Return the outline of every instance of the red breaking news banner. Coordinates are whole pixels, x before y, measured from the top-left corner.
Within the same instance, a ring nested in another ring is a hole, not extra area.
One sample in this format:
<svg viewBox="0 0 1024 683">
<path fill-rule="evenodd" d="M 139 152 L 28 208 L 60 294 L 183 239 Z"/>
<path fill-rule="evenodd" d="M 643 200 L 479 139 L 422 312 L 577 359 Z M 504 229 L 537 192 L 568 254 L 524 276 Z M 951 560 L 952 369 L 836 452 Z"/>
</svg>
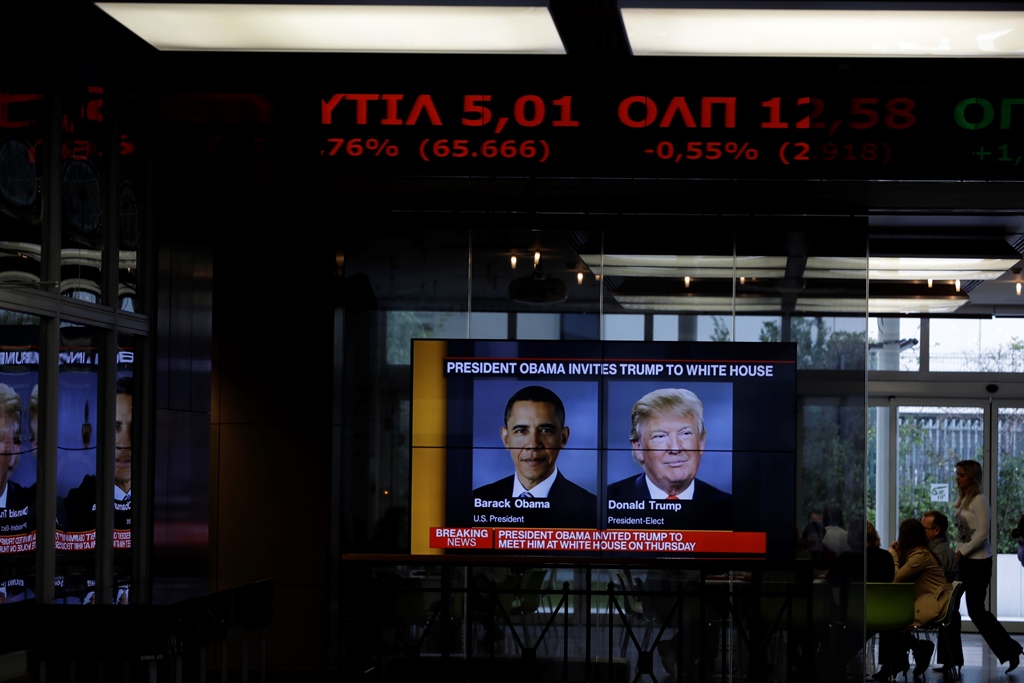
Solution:
<svg viewBox="0 0 1024 683">
<path fill-rule="evenodd" d="M 10 554 L 28 552 L 32 551 L 36 549 L 36 533 L 33 531 L 27 534 L 23 534 L 4 536 L 0 536 L 0 554 Z"/>
<path fill-rule="evenodd" d="M 762 532 L 699 531 L 530 529 L 526 528 L 457 528 L 431 527 L 430 548 L 545 551 L 600 551 L 604 550 L 679 554 L 734 553 L 765 554 L 766 534 Z"/>
</svg>

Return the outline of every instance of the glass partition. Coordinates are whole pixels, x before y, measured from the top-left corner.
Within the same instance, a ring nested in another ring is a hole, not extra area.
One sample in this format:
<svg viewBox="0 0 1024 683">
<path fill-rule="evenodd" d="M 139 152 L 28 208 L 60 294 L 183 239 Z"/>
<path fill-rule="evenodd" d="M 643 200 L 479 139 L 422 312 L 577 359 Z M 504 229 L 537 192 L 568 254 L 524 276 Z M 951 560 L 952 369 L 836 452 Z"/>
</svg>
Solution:
<svg viewBox="0 0 1024 683">
<path fill-rule="evenodd" d="M 109 118 L 104 118 L 105 97 L 103 84 L 96 74 L 81 69 L 67 82 L 63 95 L 63 124 L 61 140 L 61 229 L 60 292 L 63 296 L 90 303 L 107 303 L 103 297 L 103 262 L 104 236 L 109 214 L 107 203 L 108 186 L 111 181 L 109 154 L 104 154 L 109 138 Z"/>
<path fill-rule="evenodd" d="M 864 261 L 845 267 L 846 285 L 809 279 L 799 288 L 793 271 L 810 255 L 829 256 L 831 246 L 819 239 L 795 240 L 791 247 L 720 230 L 712 241 L 679 236 L 651 248 L 628 241 L 628 230 L 480 230 L 427 230 L 415 239 L 384 229 L 362 237 L 344 256 L 342 382 L 343 554 L 406 552 L 410 525 L 419 515 L 409 497 L 423 473 L 408 465 L 413 438 L 411 405 L 418 397 L 417 362 L 409 356 L 413 339 L 584 340 L 663 345 L 675 342 L 791 342 L 796 346 L 797 399 L 795 480 L 784 487 L 797 492 L 790 521 L 792 557 L 771 577 L 758 575 L 754 596 L 774 592 L 775 602 L 750 602 L 752 578 L 698 563 L 675 570 L 645 568 L 588 570 L 568 557 L 503 566 L 471 567 L 452 580 L 470 593 L 449 604 L 465 621 L 451 635 L 457 651 L 474 655 L 515 655 L 525 647 L 558 653 L 567 639 L 573 657 L 613 648 L 609 656 L 626 660 L 628 669 L 663 677 L 700 670 L 718 676 L 761 666 L 764 653 L 749 639 L 768 639 L 797 665 L 799 647 L 786 645 L 813 632 L 779 635 L 772 625 L 782 608 L 814 581 L 823 582 L 835 558 L 850 547 L 843 534 L 849 523 L 867 518 L 865 491 L 871 487 L 867 464 L 866 371 L 869 343 Z M 696 604 L 715 628 L 700 634 L 701 645 L 685 646 L 671 634 L 689 629 Z M 821 513 L 821 543 L 827 536 L 829 553 L 821 553 L 810 537 L 808 522 Z M 834 609 L 827 596 L 805 602 L 826 625 Z M 355 280 L 373 294 L 373 307 L 361 306 L 348 287 Z M 405 581 L 432 577 L 432 570 L 395 568 Z M 394 638 L 424 637 L 423 645 L 445 635 L 414 630 Z M 866 251 L 865 242 L 854 239 L 842 245 L 841 253 Z M 513 627 L 489 616 L 500 607 L 510 611 Z M 677 585 L 687 585 L 693 597 L 676 604 Z M 829 639 L 809 638 L 806 646 L 825 652 Z M 532 587 L 530 570 L 546 568 L 537 590 Z M 739 431 L 754 415 L 735 414 Z M 665 384 L 687 386 L 686 377 Z M 358 398 L 347 388 L 364 387 Z M 711 590 L 721 601 L 707 602 Z"/>
<path fill-rule="evenodd" d="M 90 327 L 66 324 L 61 329 L 60 360 L 58 370 L 57 456 L 56 489 L 59 515 L 63 514 L 63 533 L 58 535 L 58 572 L 63 578 L 63 590 L 58 596 L 59 601 L 68 604 L 91 604 L 95 602 L 96 580 L 97 506 L 97 456 L 103 410 L 99 404 L 99 391 L 101 352 L 100 331 Z"/>
<path fill-rule="evenodd" d="M 996 454 L 998 470 L 997 478 L 998 488 L 995 496 L 990 496 L 996 506 L 994 511 L 996 535 L 992 549 L 996 559 L 995 575 L 996 607 L 993 611 L 1001 621 L 1024 622 L 1024 571 L 1020 568 L 1024 561 L 1024 525 L 1024 427 L 1024 406 L 1000 404 L 996 406 Z"/>
<path fill-rule="evenodd" d="M 0 426 L 0 602 L 10 603 L 34 599 L 36 570 L 36 536 L 39 529 L 48 525 L 37 525 L 36 513 L 39 362 L 39 327 L 37 318 L 0 309 Z"/>
<path fill-rule="evenodd" d="M 135 387 L 135 357 L 136 339 L 129 335 L 121 335 L 118 341 L 113 420 L 105 420 L 106 427 L 113 431 L 113 554 L 112 601 L 116 604 L 129 604 L 132 584 L 132 518 L 132 498 L 133 442 L 137 442 L 140 425 L 135 424 L 133 418 L 137 401 Z"/>
<path fill-rule="evenodd" d="M 48 119 L 49 100 L 40 91 L 5 81 L 0 84 L 0 281 L 4 286 L 37 288 L 41 286 L 42 230 L 44 199 L 41 179 L 47 171 L 45 148 L 41 143 L 45 138 L 45 123 Z"/>
<path fill-rule="evenodd" d="M 147 209 L 147 199 L 143 189 L 146 185 L 146 162 L 144 156 L 145 147 L 141 134 L 144 117 L 141 104 L 136 97 L 121 92 L 118 99 L 119 110 L 118 157 L 117 217 L 118 233 L 118 261 L 117 308 L 127 312 L 144 312 L 143 298 L 139 289 L 140 281 L 140 253 L 146 246 L 143 239 L 144 214 Z"/>
</svg>

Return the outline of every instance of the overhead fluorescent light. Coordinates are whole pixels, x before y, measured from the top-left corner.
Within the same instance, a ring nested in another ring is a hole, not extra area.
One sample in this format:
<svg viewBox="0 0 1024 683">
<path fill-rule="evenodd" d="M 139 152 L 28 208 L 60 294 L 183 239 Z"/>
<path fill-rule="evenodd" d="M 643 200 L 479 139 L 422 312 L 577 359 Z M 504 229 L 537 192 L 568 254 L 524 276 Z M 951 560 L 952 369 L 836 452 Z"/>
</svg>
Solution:
<svg viewBox="0 0 1024 683">
<path fill-rule="evenodd" d="M 867 299 L 848 297 L 800 297 L 794 307 L 794 313 L 852 313 L 866 310 L 871 314 L 928 314 L 951 313 L 970 301 L 967 295 L 943 297 L 876 297 Z M 778 312 L 783 304 L 780 297 L 769 297 L 685 296 L 615 296 L 616 301 L 626 310 L 691 312 L 715 313 L 724 311 L 751 312 Z"/>
<path fill-rule="evenodd" d="M 881 282 L 873 282 L 868 285 L 865 296 L 849 295 L 815 295 L 814 289 L 799 296 L 794 307 L 794 311 L 804 313 L 833 312 L 837 310 L 852 312 L 867 310 L 869 314 L 928 314 L 951 313 L 970 302 L 969 296 L 956 290 L 951 283 L 934 283 L 933 288 L 921 283 L 889 280 Z"/>
<path fill-rule="evenodd" d="M 97 7 L 160 51 L 426 53 L 513 54 L 566 54 L 545 0 L 508 0 L 500 6 L 459 4 L 459 0 L 450 0 L 447 5 L 405 4 L 234 4 L 155 2 L 96 2 Z"/>
<path fill-rule="evenodd" d="M 989 280 L 998 278 L 1020 263 L 1022 255 L 1004 239 L 979 236 L 967 238 L 910 238 L 896 236 L 873 238 L 870 247 L 870 256 L 808 256 L 804 273 L 805 277 L 849 279 L 861 279 L 866 271 L 870 280 L 922 281 L 929 280 Z"/>
<path fill-rule="evenodd" d="M 730 278 L 734 275 L 755 278 L 781 277 L 786 272 L 786 256 L 683 255 L 661 254 L 604 254 L 606 255 L 586 253 L 579 255 L 589 270 L 596 274 L 604 276 L 653 277 L 703 277 Z"/>
<path fill-rule="evenodd" d="M 734 310 L 738 312 L 778 312 L 782 304 L 781 297 L 764 297 L 760 296 L 742 297 L 692 295 L 615 295 L 615 300 L 626 310 L 697 312 L 713 313 Z"/>
<path fill-rule="evenodd" d="M 969 9 L 963 4 L 957 9 L 889 9 L 882 3 L 842 3 L 842 9 L 827 9 L 824 4 L 756 8 L 749 2 L 743 7 L 707 7 L 710 3 L 660 2 L 656 0 L 620 0 L 620 10 L 632 53 L 639 56 L 914 57 L 1024 57 L 1024 11 Z"/>
<path fill-rule="evenodd" d="M 989 280 L 998 278 L 1019 262 L 1021 258 L 886 257 L 808 257 L 805 276 L 819 278 L 862 279 L 866 270 L 870 280 L 889 280 L 920 281 L 929 279 L 940 280 Z"/>
<path fill-rule="evenodd" d="M 914 314 L 929 314 L 952 313 L 970 301 L 966 295 L 961 296 L 936 298 L 920 297 L 875 297 L 867 299 L 867 312 L 874 315 L 893 314 L 909 315 Z M 793 309 L 797 313 L 830 313 L 839 311 L 850 313 L 865 310 L 865 299 L 833 298 L 800 298 Z"/>
</svg>

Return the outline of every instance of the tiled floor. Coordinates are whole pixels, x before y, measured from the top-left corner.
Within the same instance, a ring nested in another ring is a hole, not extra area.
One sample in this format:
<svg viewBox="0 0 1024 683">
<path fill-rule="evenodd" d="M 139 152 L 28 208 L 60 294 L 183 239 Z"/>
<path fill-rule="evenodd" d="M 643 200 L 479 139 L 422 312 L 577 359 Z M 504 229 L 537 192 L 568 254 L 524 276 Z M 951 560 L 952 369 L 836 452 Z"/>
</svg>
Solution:
<svg viewBox="0 0 1024 683">
<path fill-rule="evenodd" d="M 446 664 L 431 654 L 411 659 L 399 658 L 389 662 L 362 660 L 363 666 L 346 669 L 346 678 L 353 683 L 423 680 L 425 672 L 443 672 L 441 679 L 458 683 L 502 683 L 509 681 L 536 683 L 587 683 L 579 652 L 572 655 L 568 666 L 563 668 L 558 641 L 539 647 L 535 654 L 540 668 L 536 670 L 526 665 L 519 649 L 506 630 L 505 637 L 493 653 L 480 651 L 467 660 L 458 655 Z M 820 668 L 816 674 L 803 676 L 785 666 L 783 659 L 756 675 L 751 674 L 745 657 L 723 668 L 719 657 L 712 670 L 690 680 L 704 680 L 710 683 L 841 683 L 870 683 L 864 676 L 877 670 L 873 651 L 865 665 L 861 655 L 847 667 L 845 674 L 824 674 Z M 1012 674 L 1005 674 L 1006 665 L 998 662 L 980 635 L 964 631 L 962 635 L 965 665 L 960 673 L 959 683 L 1024 683 L 1024 663 Z M 687 682 L 687 676 L 666 670 L 662 650 L 655 648 L 647 665 L 649 673 L 643 673 L 635 648 L 627 648 L 620 662 L 611 668 L 598 663 L 592 680 L 655 683 Z M 957 683 L 957 679 L 929 669 L 916 682 L 911 671 L 905 679 L 902 675 L 896 681 L 908 683 Z M 592 662 L 603 662 L 601 655 L 607 644 L 598 638 L 592 644 Z M 1014 639 L 1024 645 L 1024 635 L 1016 635 Z M 582 643 L 571 642 L 574 650 L 582 648 Z M 535 632 L 528 642 L 538 643 Z M 619 656 L 619 646 L 615 645 L 615 657 Z"/>
<path fill-rule="evenodd" d="M 998 660 L 991 652 L 979 634 L 963 633 L 964 660 L 965 664 L 961 672 L 960 683 L 1005 683 L 1024 682 L 1024 660 L 1018 669 L 1010 674 L 1005 674 L 1006 664 L 1000 664 Z M 924 675 L 927 681 L 939 682 L 944 681 L 941 673 L 929 671 Z M 1018 635 L 1014 639 L 1024 645 L 1024 636 Z"/>
<path fill-rule="evenodd" d="M 1024 660 L 1019 668 L 1011 674 L 1006 673 L 1007 664 L 1000 664 L 997 658 L 993 655 L 981 636 L 975 633 L 962 633 L 965 667 L 960 671 L 959 683 L 1024 683 Z M 945 678 L 942 673 L 929 668 L 923 677 L 924 681 L 934 683 L 952 682 L 958 680 L 953 677 Z M 851 672 L 847 679 L 847 683 L 860 680 L 860 676 Z M 1024 644 L 1024 635 L 1013 636 L 1019 642 Z M 915 681 L 912 672 L 907 675 L 906 681 Z M 896 680 L 901 683 L 905 679 L 901 674 Z M 870 659 L 868 669 L 872 668 Z M 911 667 L 914 663 L 911 657 Z"/>
<path fill-rule="evenodd" d="M 1011 674 L 1006 673 L 1007 664 L 1000 664 L 980 635 L 973 633 L 962 633 L 965 664 L 958 677 L 947 677 L 929 667 L 924 676 L 916 679 L 917 683 L 1024 683 L 1024 659 L 1019 668 Z M 870 652 L 866 666 L 862 654 L 849 664 L 844 683 L 866 683 L 870 680 L 864 674 L 870 674 L 877 670 L 874 653 Z M 765 680 L 769 682 L 794 681 L 805 683 L 792 675 L 788 678 L 780 672 L 774 671 L 764 676 L 750 676 L 741 671 L 736 671 L 731 678 L 717 672 L 707 679 L 716 682 Z M 641 676 L 644 681 L 654 680 L 665 683 L 677 681 L 677 677 L 667 673 L 656 660 L 654 676 Z M 905 679 L 903 675 L 897 677 L 896 682 L 915 683 L 912 668 Z M 839 677 L 825 676 L 834 683 L 844 680 L 841 674 Z M 1024 635 L 1015 635 L 1014 639 L 1024 645 Z M 915 663 L 911 657 L 911 668 Z M 933 657 L 932 665 L 937 666 Z"/>
</svg>

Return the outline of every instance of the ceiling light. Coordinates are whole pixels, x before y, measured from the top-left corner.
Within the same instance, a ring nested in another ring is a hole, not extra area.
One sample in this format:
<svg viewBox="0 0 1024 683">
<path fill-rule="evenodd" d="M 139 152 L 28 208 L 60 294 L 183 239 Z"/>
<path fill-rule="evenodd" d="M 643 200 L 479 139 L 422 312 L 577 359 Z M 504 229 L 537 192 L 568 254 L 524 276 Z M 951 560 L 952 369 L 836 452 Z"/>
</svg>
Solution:
<svg viewBox="0 0 1024 683">
<path fill-rule="evenodd" d="M 867 310 L 868 314 L 930 314 L 951 313 L 970 302 L 968 295 L 961 293 L 948 283 L 934 283 L 931 290 L 922 283 L 915 283 L 895 281 L 871 282 L 867 289 L 868 297 L 852 295 L 815 295 L 813 291 L 799 297 L 794 307 L 795 312 L 806 313 L 831 312 L 838 310 L 850 312 Z"/>
<path fill-rule="evenodd" d="M 592 272 L 614 276 L 651 277 L 665 277 L 678 278 L 687 275 L 703 278 L 732 278 L 735 271 L 746 276 L 767 278 L 780 277 L 784 274 L 787 260 L 785 256 L 682 255 L 662 254 L 614 254 L 585 253 L 580 256 Z"/>
<path fill-rule="evenodd" d="M 680 295 L 616 295 L 615 299 L 624 309 L 631 310 L 660 311 L 689 311 L 709 313 L 733 311 L 742 312 L 779 312 L 782 302 L 781 297 L 742 296 L 732 297 L 728 296 Z"/>
<path fill-rule="evenodd" d="M 501 7 L 485 2 L 466 4 L 461 0 L 435 5 L 410 0 L 405 4 L 265 4 L 146 2 L 96 2 L 96 6 L 160 51 L 329 52 L 519 54 L 566 54 L 545 0 L 501 0 Z"/>
<path fill-rule="evenodd" d="M 1019 261 L 1020 257 L 1008 258 L 904 257 L 848 257 L 808 256 L 805 277 L 822 278 L 863 279 L 866 269 L 870 280 L 905 280 L 916 281 L 961 279 L 966 280 L 986 280 L 998 278 Z"/>
<path fill-rule="evenodd" d="M 934 298 L 871 298 L 867 300 L 867 312 L 872 315 L 895 314 L 929 314 L 952 313 L 969 301 L 965 295 L 962 299 Z M 820 298 L 816 299 L 801 299 L 796 303 L 794 313 L 850 313 L 864 310 L 865 299 Z"/>
<path fill-rule="evenodd" d="M 932 281 L 945 280 L 989 280 L 998 278 L 1021 261 L 1021 254 L 1003 238 L 975 237 L 967 239 L 945 238 L 919 239 L 899 237 L 880 237 L 872 239 L 870 246 L 870 256 L 808 256 L 804 275 L 810 278 L 862 279 L 866 271 L 870 280 Z"/>
<path fill-rule="evenodd" d="M 1024 57 L 1024 12 L 970 9 L 970 4 L 961 4 L 957 10 L 947 3 L 943 9 L 892 9 L 892 3 L 843 3 L 841 9 L 791 3 L 773 9 L 768 2 L 753 8 L 749 2 L 744 6 L 709 6 L 707 2 L 659 2 L 655 0 L 619 0 L 620 10 L 632 53 L 639 56 L 683 55 L 820 57 Z"/>
</svg>

